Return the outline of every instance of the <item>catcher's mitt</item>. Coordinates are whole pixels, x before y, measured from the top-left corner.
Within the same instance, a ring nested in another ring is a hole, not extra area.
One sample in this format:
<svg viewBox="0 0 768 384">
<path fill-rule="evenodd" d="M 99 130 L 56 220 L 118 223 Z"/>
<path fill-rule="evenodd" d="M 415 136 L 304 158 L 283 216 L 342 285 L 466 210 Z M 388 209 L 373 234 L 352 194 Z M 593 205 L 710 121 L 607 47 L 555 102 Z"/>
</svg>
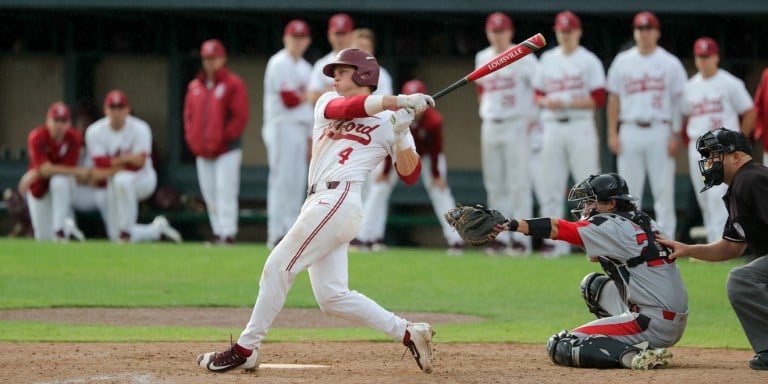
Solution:
<svg viewBox="0 0 768 384">
<path fill-rule="evenodd" d="M 507 220 L 499 211 L 485 208 L 481 205 L 471 206 L 464 206 L 460 205 L 449 210 L 443 215 L 446 220 L 459 234 L 465 242 L 471 245 L 480 246 L 489 244 L 497 237 L 500 232 L 495 228 L 497 224 L 504 224 Z"/>
</svg>

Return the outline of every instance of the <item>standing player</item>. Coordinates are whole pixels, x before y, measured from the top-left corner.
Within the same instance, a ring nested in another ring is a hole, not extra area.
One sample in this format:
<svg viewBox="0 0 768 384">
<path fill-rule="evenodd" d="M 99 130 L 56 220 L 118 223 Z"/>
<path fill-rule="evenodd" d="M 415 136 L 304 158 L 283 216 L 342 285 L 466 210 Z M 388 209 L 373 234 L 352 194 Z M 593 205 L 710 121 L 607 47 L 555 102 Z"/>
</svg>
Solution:
<svg viewBox="0 0 768 384">
<path fill-rule="evenodd" d="M 298 217 L 305 196 L 308 162 L 303 154 L 308 154 L 308 144 L 311 139 L 312 117 L 312 107 L 306 99 L 306 90 L 312 66 L 302 57 L 311 43 L 309 27 L 305 20 L 293 19 L 285 27 L 283 37 L 284 48 L 271 57 L 267 64 L 264 79 L 264 122 L 262 134 L 266 149 L 269 167 L 269 176 L 267 196 L 267 247 L 271 249 L 283 238 Z"/>
<path fill-rule="evenodd" d="M 410 126 L 411 134 L 415 140 L 416 151 L 420 155 L 422 162 L 421 176 L 434 210 L 440 222 L 444 236 L 449 247 L 447 253 L 451 255 L 461 255 L 463 251 L 463 242 L 457 232 L 450 227 L 443 217 L 443 213 L 456 205 L 446 178 L 447 172 L 447 167 L 443 149 L 443 127 L 441 114 L 435 108 L 429 108 L 423 112 L 416 114 L 414 122 Z M 396 173 L 391 172 L 391 161 L 384 160 L 383 167 L 377 167 L 374 173 L 373 180 L 363 204 L 364 214 L 362 227 L 357 238 L 358 242 L 365 245 L 374 244 L 384 238 L 387 216 L 388 201 L 397 180 Z M 427 93 L 425 86 L 420 80 L 410 80 L 403 85 L 402 93 L 407 95 Z M 371 246 L 371 250 L 376 250 L 375 246 Z"/>
<path fill-rule="evenodd" d="M 642 203 L 646 173 L 653 196 L 655 217 L 666 232 L 674 236 L 676 232 L 676 217 L 674 203 L 675 169 L 675 158 L 681 143 L 681 116 L 679 112 L 679 105 L 687 76 L 686 71 L 678 59 L 663 48 L 657 45 L 660 34 L 660 24 L 655 15 L 649 12 L 639 12 L 633 19 L 635 46 L 618 54 L 608 70 L 607 87 L 609 94 L 607 104 L 607 125 L 608 146 L 617 157 L 617 170 L 633 188 L 633 193 Z"/>
<path fill-rule="evenodd" d="M 90 125 L 86 130 L 85 139 L 87 148 L 96 168 L 90 175 L 93 182 L 106 183 L 107 216 L 105 221 L 109 238 L 116 242 L 137 242 L 158 240 L 164 236 L 178 243 L 182 241 L 180 234 L 173 228 L 163 216 L 157 216 L 150 225 L 137 224 L 139 202 L 150 197 L 156 188 L 158 179 L 151 160 L 152 137 L 149 125 L 141 119 L 130 115 L 130 105 L 126 94 L 119 90 L 111 90 L 104 99 L 104 112 L 106 116 Z"/>
<path fill-rule="evenodd" d="M 582 180 L 593 174 L 599 173 L 599 151 L 593 150 L 600 145 L 595 122 L 594 109 L 605 106 L 605 77 L 603 65 L 593 53 L 580 45 L 582 30 L 580 18 L 569 10 L 556 15 L 554 29 L 558 43 L 557 47 L 542 54 L 533 82 L 538 105 L 541 109 L 540 121 L 545 131 L 541 158 L 543 171 L 541 177 L 542 188 L 541 215 L 556 218 L 564 218 L 563 206 L 569 171 L 575 180 Z M 563 242 L 558 242 L 545 251 L 545 255 L 555 257 L 570 252 L 570 246 Z"/>
<path fill-rule="evenodd" d="M 375 34 L 371 29 L 365 28 L 358 28 L 353 31 L 353 47 L 357 48 L 370 53 L 376 56 L 375 43 Z M 379 95 L 392 95 L 393 93 L 392 77 L 384 67 L 380 66 L 380 75 L 377 90 L 372 94 Z"/>
<path fill-rule="evenodd" d="M 752 132 L 752 127 L 744 127 L 750 129 L 743 132 L 747 133 L 751 133 L 755 140 L 762 144 L 763 152 L 763 165 L 768 166 L 768 68 L 762 72 L 760 81 L 754 97 L 754 107 L 755 113 L 754 132 Z"/>
<path fill-rule="evenodd" d="M 590 261 L 599 262 L 605 274 L 593 272 L 583 278 L 580 289 L 587 308 L 599 318 L 569 332 L 564 330 L 548 339 L 547 348 L 551 360 L 556 364 L 570 367 L 651 369 L 668 364 L 672 354 L 666 349 L 681 339 L 687 323 L 688 301 L 687 292 L 676 264 L 667 257 L 668 249 L 660 245 L 656 238 L 663 233 L 661 227 L 646 214 L 638 210 L 626 182 L 621 176 L 612 173 L 591 176 L 572 187 L 567 200 L 577 205 L 573 213 L 582 216 L 578 222 L 546 217 L 522 220 L 508 219 L 502 224 L 496 225 L 496 231 L 509 230 L 535 237 L 562 240 L 584 248 Z M 474 218 L 476 212 L 469 212 Z"/>
<path fill-rule="evenodd" d="M 689 170 L 694 190 L 701 192 L 696 194 L 697 200 L 707 232 L 708 242 L 715 242 L 720 238 L 729 213 L 722 204 L 722 197 L 728 188 L 724 185 L 712 186 L 707 191 L 699 173 L 699 155 L 696 145 L 696 139 L 707 132 L 722 127 L 739 127 L 741 122 L 742 130 L 746 131 L 745 125 L 750 125 L 754 120 L 753 104 L 752 99 L 743 82 L 728 72 L 719 68 L 719 47 L 713 39 L 703 36 L 695 41 L 693 49 L 695 57 L 695 64 L 699 72 L 690 78 L 684 89 L 682 108 L 683 114 L 687 116 L 686 133 L 689 141 L 688 147 Z"/>
<path fill-rule="evenodd" d="M 403 342 L 411 351 L 419 367 L 426 373 L 432 372 L 432 327 L 426 323 L 412 323 L 384 309 L 371 299 L 348 288 L 348 243 L 358 231 L 362 218 L 361 186 L 366 174 L 388 156 L 392 157 L 397 172 L 406 183 L 411 184 L 417 180 L 421 165 L 409 128 L 415 113 L 434 105 L 432 98 L 424 94 L 392 96 L 371 95 L 378 83 L 379 68 L 375 58 L 367 52 L 352 48 L 341 51 L 335 60 L 324 67 L 324 74 L 334 78 L 334 92 L 325 93 L 316 103 L 313 133 L 313 155 L 310 163 L 308 195 L 296 224 L 270 254 L 264 266 L 252 315 L 238 342 L 223 352 L 210 352 L 198 356 L 198 365 L 215 373 L 237 368 L 256 370 L 258 349 L 273 321 L 285 303 L 286 297 L 298 273 L 308 270 L 314 294 L 323 311 L 366 325 Z M 387 109 L 403 108 L 393 113 Z"/>
<path fill-rule="evenodd" d="M 70 110 L 63 102 L 55 102 L 48 108 L 45 124 L 33 129 L 28 136 L 28 151 L 30 159 L 29 169 L 21 179 L 19 185 L 19 192 L 26 197 L 35 239 L 39 241 L 68 241 L 72 236 L 83 242 L 84 236 L 76 226 L 72 217 L 71 203 L 76 181 L 86 179 L 88 175 L 87 169 L 78 167 L 77 163 L 82 145 L 82 136 L 71 127 Z"/>
<path fill-rule="evenodd" d="M 325 65 L 333 61 L 341 50 L 351 47 L 354 42 L 352 33 L 354 28 L 354 24 L 351 17 L 344 13 L 339 13 L 334 15 L 329 19 L 327 33 L 327 37 L 328 41 L 331 46 L 331 52 L 316 61 L 313 66 L 308 87 L 308 100 L 313 106 L 319 97 L 324 93 L 333 90 L 333 81 L 323 74 L 323 69 Z"/>
<path fill-rule="evenodd" d="M 198 179 L 201 192 L 205 201 L 213 235 L 213 244 L 225 245 L 234 243 L 238 228 L 240 176 L 240 170 L 242 159 L 242 135 L 249 118 L 249 105 L 247 91 L 243 80 L 226 68 L 227 54 L 224 46 L 218 39 L 211 39 L 202 43 L 200 51 L 203 69 L 188 85 L 184 107 L 184 119 L 185 139 L 191 151 L 195 154 Z"/>
<path fill-rule="evenodd" d="M 752 160 L 752 145 L 743 133 L 723 128 L 707 132 L 696 141 L 700 156 L 700 172 L 706 188 L 724 183 L 729 186 L 723 200 L 729 215 L 721 237 L 717 241 L 706 244 L 689 245 L 664 239 L 659 242 L 675 250 L 669 255 L 670 259 L 687 256 L 706 261 L 724 261 L 740 257 L 748 245 L 758 257 L 748 264 L 737 267 L 730 271 L 726 285 L 729 300 L 756 355 L 749 362 L 750 369 L 759 370 L 768 370 L 768 278 L 768 230 L 768 169 Z"/>
<path fill-rule="evenodd" d="M 528 163 L 529 133 L 535 120 L 532 80 L 538 62 L 534 55 L 528 55 L 516 62 L 476 81 L 478 87 L 479 113 L 482 120 L 481 131 L 481 142 L 483 177 L 489 206 L 507 215 L 531 216 L 533 212 L 532 186 Z M 475 67 L 479 67 L 511 47 L 514 29 L 511 19 L 505 14 L 496 11 L 487 17 L 485 29 L 490 46 L 477 53 L 475 57 Z M 512 236 L 499 236 L 498 241 L 486 250 L 490 252 L 504 251 L 509 254 L 522 253 L 526 254 L 531 252 L 530 240 L 521 235 L 515 240 L 514 249 Z"/>
</svg>

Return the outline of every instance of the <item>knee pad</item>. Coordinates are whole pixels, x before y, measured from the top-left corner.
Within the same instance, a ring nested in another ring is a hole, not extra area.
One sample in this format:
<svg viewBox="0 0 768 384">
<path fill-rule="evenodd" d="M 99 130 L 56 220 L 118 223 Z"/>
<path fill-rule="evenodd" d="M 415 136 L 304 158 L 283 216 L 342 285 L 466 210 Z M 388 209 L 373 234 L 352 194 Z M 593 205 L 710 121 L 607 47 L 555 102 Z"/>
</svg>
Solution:
<svg viewBox="0 0 768 384">
<path fill-rule="evenodd" d="M 609 317 L 612 315 L 598 304 L 601 292 L 605 285 L 610 279 L 610 278 L 601 273 L 594 272 L 585 276 L 581 282 L 580 287 L 581 295 L 585 302 L 590 312 L 594 314 L 599 318 Z"/>
<path fill-rule="evenodd" d="M 621 368 L 628 367 L 631 361 L 628 357 L 634 355 L 626 355 L 630 352 L 639 353 L 641 349 L 634 346 L 606 336 L 591 336 L 581 339 L 564 330 L 548 339 L 547 350 L 552 361 L 559 365 L 584 368 Z"/>
<path fill-rule="evenodd" d="M 573 361 L 572 354 L 573 345 L 578 341 L 578 338 L 567 331 L 563 330 L 549 338 L 546 345 L 549 356 L 553 363 L 565 366 L 576 366 Z"/>
</svg>

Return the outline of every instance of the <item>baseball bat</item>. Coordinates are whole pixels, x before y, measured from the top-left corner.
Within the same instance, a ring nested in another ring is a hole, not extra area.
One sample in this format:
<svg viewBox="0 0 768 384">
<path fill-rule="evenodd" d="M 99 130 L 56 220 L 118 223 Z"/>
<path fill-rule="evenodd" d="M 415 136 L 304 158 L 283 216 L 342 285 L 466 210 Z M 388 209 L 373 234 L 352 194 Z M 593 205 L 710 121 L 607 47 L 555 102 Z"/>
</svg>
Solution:
<svg viewBox="0 0 768 384">
<path fill-rule="evenodd" d="M 476 80 L 507 66 L 512 63 L 533 52 L 537 51 L 546 45 L 546 41 L 544 37 L 540 32 L 535 35 L 530 37 L 524 41 L 510 48 L 492 59 L 459 80 L 441 90 L 432 96 L 435 100 L 447 94 L 468 83 Z"/>
</svg>

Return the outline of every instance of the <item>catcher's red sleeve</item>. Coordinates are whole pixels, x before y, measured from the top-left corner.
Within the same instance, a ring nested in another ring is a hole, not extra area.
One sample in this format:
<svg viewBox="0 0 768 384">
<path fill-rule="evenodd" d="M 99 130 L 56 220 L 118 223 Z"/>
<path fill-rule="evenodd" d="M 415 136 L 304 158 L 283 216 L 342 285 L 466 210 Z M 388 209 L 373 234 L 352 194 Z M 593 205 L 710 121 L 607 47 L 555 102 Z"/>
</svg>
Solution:
<svg viewBox="0 0 768 384">
<path fill-rule="evenodd" d="M 576 222 L 570 222 L 562 219 L 558 219 L 558 234 L 555 240 L 562 240 L 574 245 L 583 246 L 583 241 L 580 236 L 578 232 L 578 228 L 586 226 L 590 224 L 589 221 L 583 220 Z"/>
</svg>

